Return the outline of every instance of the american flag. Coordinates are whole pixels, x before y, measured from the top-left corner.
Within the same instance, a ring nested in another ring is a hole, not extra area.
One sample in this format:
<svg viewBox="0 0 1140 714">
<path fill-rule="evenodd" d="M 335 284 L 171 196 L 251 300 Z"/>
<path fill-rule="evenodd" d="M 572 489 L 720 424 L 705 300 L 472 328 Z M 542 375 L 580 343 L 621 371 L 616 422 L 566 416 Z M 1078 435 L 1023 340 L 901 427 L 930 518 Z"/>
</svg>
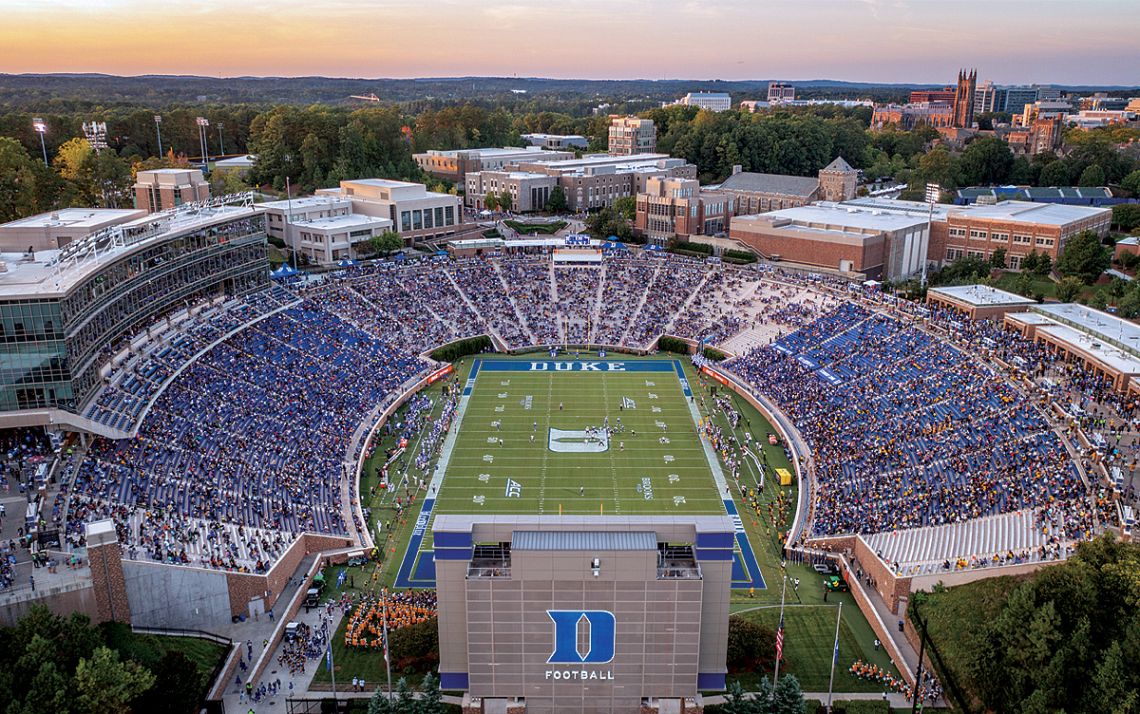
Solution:
<svg viewBox="0 0 1140 714">
<path fill-rule="evenodd" d="M 777 661 L 782 660 L 782 655 L 784 639 L 784 621 L 782 615 L 780 621 L 776 635 L 776 655 Z"/>
</svg>

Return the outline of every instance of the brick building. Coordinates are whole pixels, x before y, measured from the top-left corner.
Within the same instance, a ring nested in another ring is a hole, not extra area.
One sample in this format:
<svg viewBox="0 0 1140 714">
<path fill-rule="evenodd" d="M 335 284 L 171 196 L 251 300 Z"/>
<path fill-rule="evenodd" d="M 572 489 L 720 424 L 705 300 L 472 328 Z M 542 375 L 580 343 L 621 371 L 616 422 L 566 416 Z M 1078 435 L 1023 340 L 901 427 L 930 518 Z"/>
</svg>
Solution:
<svg viewBox="0 0 1140 714">
<path fill-rule="evenodd" d="M 647 180 L 656 177 L 696 179 L 697 167 L 681 159 L 672 158 L 664 154 L 644 154 L 628 156 L 603 154 L 585 156 L 581 158 L 550 162 L 526 162 L 515 165 L 512 169 L 521 172 L 531 172 L 556 177 L 566 196 L 568 209 L 577 212 L 611 206 L 617 198 L 632 196 L 645 190 Z"/>
<path fill-rule="evenodd" d="M 875 105 L 871 125 L 871 129 L 881 129 L 889 125 L 893 125 L 899 129 L 909 131 L 920 125 L 926 125 L 937 128 L 953 127 L 954 115 L 954 109 L 952 104 L 937 102 L 924 102 L 903 105 L 893 104 Z"/>
<path fill-rule="evenodd" d="M 525 147 L 513 147 L 469 149 L 442 151 L 434 150 L 413 154 L 413 158 L 422 170 L 432 176 L 462 184 L 468 173 L 481 171 L 500 170 L 517 163 L 528 161 L 553 161 L 574 158 L 575 154 L 573 150 L 547 150 L 541 145 L 532 145 Z"/>
<path fill-rule="evenodd" d="M 523 213 L 544 210 L 552 190 L 558 183 L 558 177 L 538 172 L 506 170 L 507 171 L 485 171 L 469 173 L 466 178 L 464 201 L 465 206 L 478 210 L 484 209 L 486 196 L 490 193 L 499 194 L 506 190 L 511 196 L 511 210 Z"/>
<path fill-rule="evenodd" d="M 925 216 L 915 216 L 835 203 L 819 203 L 757 215 L 737 216 L 731 220 L 729 236 L 771 260 L 783 260 L 818 268 L 860 274 L 867 278 L 904 280 L 920 273 L 928 248 L 928 223 Z"/>
<path fill-rule="evenodd" d="M 732 196 L 732 215 L 743 215 L 806 205 L 819 200 L 836 201 L 850 200 L 855 197 L 858 174 L 842 157 L 838 157 L 813 178 L 783 175 L 743 172 L 736 166 L 732 174 L 717 189 Z"/>
<path fill-rule="evenodd" d="M 727 193 L 702 190 L 696 179 L 663 178 L 653 177 L 647 180 L 645 191 L 637 194 L 634 231 L 649 238 L 654 243 L 662 244 L 671 237 L 686 238 L 693 235 L 714 235 L 724 231 L 728 227 L 731 214 L 732 199 Z"/>
<path fill-rule="evenodd" d="M 210 188 L 200 169 L 184 169 L 167 168 L 137 172 L 135 187 L 135 207 L 151 213 L 171 209 L 183 204 L 204 201 L 210 198 Z"/>
<path fill-rule="evenodd" d="M 629 116 L 620 116 L 612 115 L 608 135 L 608 151 L 611 156 L 627 156 L 656 153 L 656 128 L 652 120 Z"/>
<path fill-rule="evenodd" d="M 961 286 L 930 287 L 927 293 L 926 303 L 955 310 L 964 314 L 973 320 L 987 319 L 991 320 L 998 319 L 1010 312 L 1021 312 L 1036 304 L 1035 300 L 990 286 L 980 285 L 965 285 Z"/>
</svg>

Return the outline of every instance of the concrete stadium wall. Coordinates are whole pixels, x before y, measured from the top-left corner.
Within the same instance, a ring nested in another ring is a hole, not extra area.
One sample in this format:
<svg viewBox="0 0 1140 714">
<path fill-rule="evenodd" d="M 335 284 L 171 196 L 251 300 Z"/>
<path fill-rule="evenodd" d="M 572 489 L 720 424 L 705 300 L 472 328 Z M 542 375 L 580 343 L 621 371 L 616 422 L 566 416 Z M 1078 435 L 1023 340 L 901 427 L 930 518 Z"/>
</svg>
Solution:
<svg viewBox="0 0 1140 714">
<path fill-rule="evenodd" d="M 141 627 L 168 627 L 190 629 L 208 629 L 231 623 L 231 604 L 226 572 L 206 569 L 127 560 L 122 563 L 132 623 Z"/>
<path fill-rule="evenodd" d="M 87 615 L 95 622 L 99 621 L 96 600 L 92 584 L 89 580 L 82 585 L 66 588 L 41 588 L 34 592 L 28 589 L 26 598 L 11 598 L 0 607 L 0 626 L 11 627 L 34 605 L 44 605 L 54 613 L 65 617 L 75 612 Z"/>
<path fill-rule="evenodd" d="M 352 539 L 346 536 L 334 536 L 306 533 L 301 535 L 266 574 L 225 572 L 232 616 L 244 614 L 249 615 L 249 603 L 261 597 L 264 610 L 272 609 L 280 595 L 284 590 L 287 580 L 292 577 L 306 555 L 316 552 L 345 548 L 352 548 L 356 546 Z"/>
</svg>

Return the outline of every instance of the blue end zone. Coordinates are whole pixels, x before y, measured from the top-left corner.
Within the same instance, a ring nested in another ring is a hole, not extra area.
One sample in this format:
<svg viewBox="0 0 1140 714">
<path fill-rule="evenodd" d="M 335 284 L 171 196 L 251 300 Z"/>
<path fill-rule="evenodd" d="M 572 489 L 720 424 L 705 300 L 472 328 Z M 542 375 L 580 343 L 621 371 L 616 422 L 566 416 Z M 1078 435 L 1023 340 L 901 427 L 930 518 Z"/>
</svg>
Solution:
<svg viewBox="0 0 1140 714">
<path fill-rule="evenodd" d="M 483 371 L 511 372 L 673 372 L 679 364 L 676 360 L 648 360 L 626 361 L 608 359 L 586 360 L 548 359 L 522 360 L 505 360 L 484 359 L 475 361 L 468 384 L 472 386 L 474 376 L 480 364 Z"/>
<path fill-rule="evenodd" d="M 430 584 L 422 587 L 434 587 L 436 574 L 435 568 L 434 551 L 423 551 L 418 559 L 414 571 L 414 578 L 416 582 L 430 582 Z"/>
<path fill-rule="evenodd" d="M 765 589 L 766 585 L 749 540 L 743 527 L 743 523 L 732 500 L 726 498 L 723 502 L 727 513 L 733 518 L 736 534 L 736 540 L 739 547 L 739 551 L 733 551 L 732 584 L 733 589 L 746 589 L 750 588 Z"/>
<path fill-rule="evenodd" d="M 679 360 L 674 360 L 673 365 L 678 378 L 681 384 L 684 396 L 690 398 L 693 396 L 687 379 L 684 374 L 682 365 Z"/>
<path fill-rule="evenodd" d="M 435 568 L 434 561 L 430 555 L 425 553 L 430 566 L 430 577 L 420 580 L 420 574 L 428 566 L 421 563 L 417 567 L 417 558 L 430 521 L 435 499 L 425 499 L 419 515 L 394 584 L 398 588 L 426 588 L 435 587 Z"/>
<path fill-rule="evenodd" d="M 482 360 L 476 359 L 473 364 L 471 371 L 465 385 L 462 395 L 465 396 L 470 396 L 476 380 L 477 375 L 481 367 Z"/>
</svg>

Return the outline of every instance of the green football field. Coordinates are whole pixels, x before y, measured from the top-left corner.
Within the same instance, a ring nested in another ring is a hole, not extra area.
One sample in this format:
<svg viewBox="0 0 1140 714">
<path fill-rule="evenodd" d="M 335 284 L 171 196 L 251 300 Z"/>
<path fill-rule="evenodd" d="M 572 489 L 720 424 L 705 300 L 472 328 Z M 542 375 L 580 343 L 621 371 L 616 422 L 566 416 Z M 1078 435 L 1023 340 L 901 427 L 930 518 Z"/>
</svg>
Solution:
<svg viewBox="0 0 1140 714">
<path fill-rule="evenodd" d="M 610 514 L 721 513 L 725 512 L 679 378 L 675 372 L 498 371 L 495 367 L 513 363 L 486 359 L 479 368 L 451 455 L 445 455 L 444 479 L 435 503 L 437 513 Z M 608 423 L 611 432 L 590 434 L 590 428 L 601 432 Z"/>
</svg>

